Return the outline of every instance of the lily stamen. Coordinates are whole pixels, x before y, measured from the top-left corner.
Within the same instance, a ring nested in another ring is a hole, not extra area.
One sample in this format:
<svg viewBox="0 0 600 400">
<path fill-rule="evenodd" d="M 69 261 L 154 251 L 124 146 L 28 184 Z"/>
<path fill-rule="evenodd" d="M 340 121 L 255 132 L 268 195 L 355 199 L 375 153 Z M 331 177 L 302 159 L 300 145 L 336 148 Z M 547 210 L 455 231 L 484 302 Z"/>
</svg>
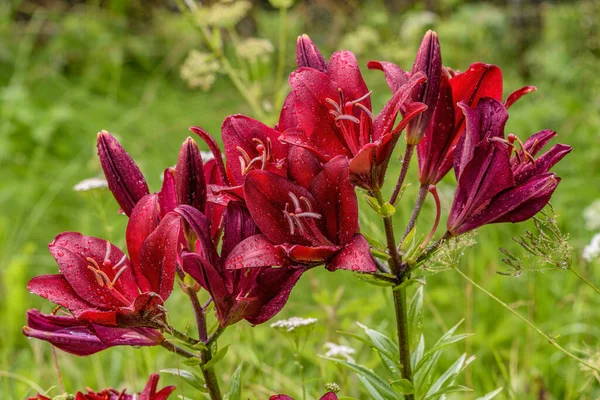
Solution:
<svg viewBox="0 0 600 400">
<path fill-rule="evenodd" d="M 103 265 L 108 266 L 110 265 L 111 245 L 111 243 L 107 241 L 106 242 L 106 249 Z"/>
</svg>

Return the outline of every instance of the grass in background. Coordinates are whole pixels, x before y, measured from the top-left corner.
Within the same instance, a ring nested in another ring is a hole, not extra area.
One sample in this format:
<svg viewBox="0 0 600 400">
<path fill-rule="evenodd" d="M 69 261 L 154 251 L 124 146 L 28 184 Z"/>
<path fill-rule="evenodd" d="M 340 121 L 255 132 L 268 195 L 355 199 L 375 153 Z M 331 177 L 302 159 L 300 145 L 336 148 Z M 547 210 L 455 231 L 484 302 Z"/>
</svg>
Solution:
<svg viewBox="0 0 600 400">
<path fill-rule="evenodd" d="M 46 246 L 58 232 L 72 230 L 103 237 L 122 245 L 125 221 L 107 192 L 75 193 L 71 187 L 81 180 L 102 173 L 94 153 L 95 133 L 102 128 L 115 133 L 142 168 L 153 190 L 159 187 L 161 170 L 176 163 L 177 152 L 191 125 L 200 125 L 216 135 L 225 115 L 250 112 L 237 92 L 221 78 L 208 94 L 192 91 L 178 78 L 178 69 L 189 50 L 201 46 L 198 36 L 183 18 L 166 10 L 155 10 L 150 24 L 145 13 L 127 19 L 125 2 L 111 2 L 113 8 L 78 7 L 66 12 L 39 9 L 29 10 L 29 18 L 4 12 L 0 28 L 0 321 L 0 398 L 19 399 L 58 384 L 47 343 L 26 340 L 21 333 L 27 308 L 36 307 L 48 312 L 52 305 L 26 292 L 26 282 L 35 275 L 57 271 Z M 544 6 L 541 39 L 524 54 L 516 54 L 512 40 L 511 11 L 486 5 L 458 5 L 441 18 L 419 10 L 395 17 L 379 7 L 362 10 L 342 27 L 344 44 L 360 54 L 361 67 L 371 58 L 391 58 L 409 67 L 423 31 L 432 25 L 439 32 L 445 64 L 464 70 L 473 60 L 500 64 L 505 74 L 505 93 L 529 83 L 539 88 L 513 108 L 507 129 L 525 138 L 543 128 L 557 129 L 561 141 L 576 148 L 556 171 L 563 179 L 553 200 L 563 230 L 572 234 L 572 245 L 579 250 L 594 233 L 584 229 L 582 210 L 600 196 L 600 142 L 600 79 L 597 74 L 599 59 L 598 7 L 591 2 Z M 464 317 L 463 331 L 476 333 L 449 353 L 440 366 L 445 367 L 464 350 L 477 356 L 462 382 L 474 388 L 477 396 L 504 385 L 503 399 L 557 398 L 590 399 L 600 396 L 597 381 L 573 361 L 565 357 L 497 304 L 475 290 L 451 270 L 426 277 L 424 331 L 429 344 Z M 478 234 L 478 245 L 466 251 L 459 268 L 549 333 L 560 336 L 560 344 L 587 357 L 598 352 L 599 297 L 567 271 L 525 274 L 518 278 L 496 275 L 503 267 L 498 246 L 518 251 L 509 238 L 528 229 L 528 224 L 487 226 Z M 382 368 L 371 349 L 337 333 L 341 331 L 359 332 L 356 322 L 393 334 L 393 307 L 389 295 L 343 272 L 334 275 L 319 267 L 304 275 L 278 319 L 296 316 L 320 319 L 302 357 L 310 398 L 324 391 L 325 382 L 338 382 L 344 395 L 367 398 L 355 375 L 315 356 L 325 352 L 325 341 L 354 346 L 356 360 L 377 370 Z M 227 330 L 220 345 L 233 344 L 219 369 L 225 388 L 236 366 L 243 362 L 244 397 L 266 399 L 272 390 L 296 396 L 302 392 L 289 341 L 266 324 L 254 328 L 243 322 Z M 84 359 L 58 352 L 58 360 L 67 390 L 111 386 L 141 389 L 149 373 L 165 368 L 184 367 L 177 358 L 158 349 L 137 350 L 123 346 Z M 178 327 L 193 325 L 184 297 L 176 294 L 167 304 Z M 363 72 L 374 92 L 374 107 L 379 110 L 389 93 L 379 72 Z M 275 42 L 274 12 L 261 10 L 254 13 L 260 33 Z M 373 236 L 381 235 L 381 225 L 366 207 L 361 229 Z M 395 217 L 406 222 L 417 188 L 409 187 Z M 289 31 L 288 49 L 307 20 L 300 4 Z M 600 283 L 600 274 L 582 262 L 576 249 L 574 267 L 591 280 Z M 452 198 L 451 176 L 439 188 L 446 211 Z M 178 392 L 194 399 L 196 393 L 173 377 L 163 376 L 163 381 L 181 386 Z M 527 64 L 532 74 L 526 83 L 517 76 L 517 64 Z M 308 28 L 317 42 L 332 46 L 319 27 Z M 422 214 L 425 221 L 434 211 L 428 200 Z M 377 45 L 362 43 L 375 32 Z M 397 162 L 390 170 L 390 178 L 400 171 Z M 409 171 L 414 182 L 416 167 Z M 287 68 L 294 67 L 290 54 Z"/>
</svg>

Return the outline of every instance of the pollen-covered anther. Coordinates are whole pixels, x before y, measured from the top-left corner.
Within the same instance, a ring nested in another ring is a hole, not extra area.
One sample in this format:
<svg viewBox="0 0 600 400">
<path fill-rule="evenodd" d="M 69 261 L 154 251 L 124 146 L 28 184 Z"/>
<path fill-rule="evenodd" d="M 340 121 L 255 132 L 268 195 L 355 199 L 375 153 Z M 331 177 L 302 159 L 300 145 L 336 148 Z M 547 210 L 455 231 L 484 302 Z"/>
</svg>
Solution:
<svg viewBox="0 0 600 400">
<path fill-rule="evenodd" d="M 300 234 L 304 234 L 305 230 L 302 220 L 299 218 L 306 218 L 321 219 L 321 215 L 313 211 L 312 206 L 307 198 L 301 195 L 300 200 L 294 193 L 290 192 L 288 194 L 293 204 L 294 208 L 293 212 L 288 211 L 289 203 L 286 203 L 285 208 L 283 211 L 284 215 L 289 226 L 290 232 L 293 235 L 298 230 Z M 304 211 L 301 205 L 300 201 L 302 201 L 308 211 Z"/>
<path fill-rule="evenodd" d="M 523 153 L 525 159 L 530 162 L 534 164 L 535 164 L 535 160 L 533 156 L 526 150 L 524 145 L 523 143 L 517 135 L 511 133 L 511 134 L 507 135 L 508 141 L 512 144 L 516 141 L 519 145 L 520 146 Z M 517 155 L 519 163 L 521 163 L 521 160 L 518 151 L 516 151 L 516 146 L 515 148 L 515 152 Z M 535 148 L 537 144 L 537 141 L 536 141 L 531 148 Z"/>
<path fill-rule="evenodd" d="M 271 159 L 271 147 L 272 147 L 270 138 L 267 138 L 266 144 L 261 140 L 257 138 L 253 138 L 252 140 L 256 145 L 256 151 L 260 154 L 252 159 L 250 156 L 242 147 L 238 146 L 235 148 L 242 154 L 239 157 L 241 172 L 242 175 L 246 175 L 254 166 L 257 162 L 261 162 L 261 166 L 260 169 L 264 170 Z"/>
<path fill-rule="evenodd" d="M 334 108 L 328 112 L 334 117 L 336 122 L 343 120 L 347 120 L 360 125 L 360 120 L 353 115 L 352 115 L 355 107 L 364 112 L 371 120 L 375 119 L 372 113 L 364 104 L 360 103 L 369 98 L 373 91 L 370 91 L 356 100 L 345 102 L 343 93 L 341 89 L 338 89 L 339 95 L 339 103 L 330 98 L 326 98 L 325 101 Z"/>
<path fill-rule="evenodd" d="M 124 264 L 116 273 L 112 281 L 105 272 L 101 270 L 98 264 L 93 258 L 87 257 L 86 260 L 91 264 L 86 267 L 94 273 L 95 278 L 97 282 L 101 287 L 105 287 L 105 286 L 109 289 L 113 289 L 114 286 L 119 278 L 122 274 L 128 267 Z M 121 261 L 118 263 L 121 264 Z"/>
</svg>

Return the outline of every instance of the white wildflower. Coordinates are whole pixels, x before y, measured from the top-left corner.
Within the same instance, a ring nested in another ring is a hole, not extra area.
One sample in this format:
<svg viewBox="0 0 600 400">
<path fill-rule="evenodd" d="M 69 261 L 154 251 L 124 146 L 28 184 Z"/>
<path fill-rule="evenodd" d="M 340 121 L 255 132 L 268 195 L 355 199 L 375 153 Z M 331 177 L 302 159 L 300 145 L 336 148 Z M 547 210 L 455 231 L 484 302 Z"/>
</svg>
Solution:
<svg viewBox="0 0 600 400">
<path fill-rule="evenodd" d="M 309 318 L 293 317 L 286 320 L 282 320 L 272 323 L 271 326 L 272 328 L 281 329 L 286 331 L 291 332 L 297 329 L 297 328 L 306 327 L 313 325 L 318 321 L 316 318 Z"/>
<path fill-rule="evenodd" d="M 594 236 L 589 244 L 584 248 L 583 253 L 583 258 L 589 262 L 593 261 L 599 257 L 600 257 L 600 232 Z"/>
<path fill-rule="evenodd" d="M 216 79 L 216 74 L 220 69 L 220 63 L 216 60 L 215 56 L 209 53 L 201 52 L 196 50 L 192 50 L 184 62 L 180 69 L 180 75 L 182 79 L 186 81 L 191 88 L 199 88 L 205 91 L 209 90 Z"/>
<path fill-rule="evenodd" d="M 598 230 L 600 227 L 600 198 L 599 200 L 594 201 L 591 205 L 584 209 L 583 214 L 585 221 L 585 225 L 586 229 L 591 230 Z"/>
<path fill-rule="evenodd" d="M 76 184 L 73 188 L 74 191 L 88 191 L 96 189 L 107 188 L 109 183 L 103 178 L 88 178 Z"/>
<path fill-rule="evenodd" d="M 331 342 L 326 342 L 324 346 L 327 348 L 327 352 L 325 354 L 326 357 L 335 357 L 344 358 L 350 362 L 355 362 L 351 356 L 355 353 L 355 349 L 348 346 L 336 344 Z"/>
<path fill-rule="evenodd" d="M 249 1 L 241 0 L 237 0 L 235 1 L 224 1 L 218 2 L 206 7 L 199 8 L 195 11 L 194 16 L 197 22 L 203 26 L 228 27 L 233 27 L 239 23 L 248 13 L 251 9 L 252 5 Z"/>
<path fill-rule="evenodd" d="M 250 61 L 257 60 L 264 62 L 268 61 L 270 54 L 274 52 L 274 46 L 269 40 L 258 38 L 251 37 L 243 40 L 239 44 L 236 49 L 239 57 Z"/>
</svg>

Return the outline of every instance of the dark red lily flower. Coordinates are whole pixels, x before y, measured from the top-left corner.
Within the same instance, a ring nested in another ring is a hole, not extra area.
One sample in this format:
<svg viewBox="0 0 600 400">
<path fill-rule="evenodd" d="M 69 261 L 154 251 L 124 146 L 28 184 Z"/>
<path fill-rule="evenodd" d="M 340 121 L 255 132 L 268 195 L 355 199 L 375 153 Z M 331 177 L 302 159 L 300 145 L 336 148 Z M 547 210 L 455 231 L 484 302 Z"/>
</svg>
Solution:
<svg viewBox="0 0 600 400">
<path fill-rule="evenodd" d="M 67 309 L 79 320 L 110 326 L 133 327 L 154 327 L 164 316 L 162 305 L 169 296 L 173 288 L 180 227 L 180 221 L 176 214 L 169 212 L 156 227 L 156 195 L 148 195 L 141 200 L 133 211 L 129 226 L 137 226 L 133 231 L 129 228 L 127 238 L 131 260 L 119 249 L 108 241 L 74 232 L 66 232 L 57 236 L 48 247 L 60 267 L 60 274 L 37 276 L 28 283 L 28 289 L 33 293 L 48 299 Z M 154 213 L 153 217 L 145 216 Z"/>
<path fill-rule="evenodd" d="M 348 161 L 345 156 L 337 156 L 327 163 L 307 188 L 286 178 L 267 171 L 255 170 L 247 175 L 244 186 L 244 193 L 248 210 L 262 234 L 251 236 L 240 243 L 230 253 L 226 262 L 227 269 L 234 269 L 275 265 L 304 265 L 313 266 L 325 263 L 328 270 L 344 269 L 365 272 L 376 272 L 376 267 L 370 252 L 368 243 L 358 231 L 358 207 L 356 195 L 349 178 Z"/>
<path fill-rule="evenodd" d="M 75 400 L 166 400 L 175 391 L 176 387 L 174 386 L 169 386 L 165 387 L 159 391 L 157 391 L 157 387 L 159 378 L 159 374 L 152 374 L 143 391 L 139 394 L 127 394 L 125 389 L 119 391 L 111 388 L 105 389 L 99 392 L 87 388 L 87 393 L 78 392 L 75 397 Z"/>
<path fill-rule="evenodd" d="M 160 344 L 164 339 L 161 333 L 153 329 L 147 328 L 128 328 L 108 327 L 96 324 L 82 322 L 71 316 L 60 316 L 49 314 L 43 314 L 38 310 L 32 309 L 27 312 L 28 325 L 23 328 L 23 332 L 26 336 L 46 341 L 64 351 L 75 355 L 84 356 L 90 355 L 114 346 L 152 346 Z"/>
<path fill-rule="evenodd" d="M 253 268 L 234 270 L 225 269 L 224 262 L 231 251 L 237 244 L 248 237 L 259 233 L 247 210 L 239 203 L 230 201 L 224 215 L 224 235 L 220 257 L 211 238 L 209 222 L 204 215 L 187 206 L 181 206 L 176 209 L 197 237 L 195 252 L 184 250 L 182 257 L 184 271 L 192 276 L 203 288 L 209 292 L 215 304 L 217 318 L 222 326 L 227 326 L 244 319 L 253 324 L 260 324 L 270 319 L 283 308 L 293 287 L 305 269 L 292 267 L 273 268 L 269 265 L 262 268 Z"/>
<path fill-rule="evenodd" d="M 297 38 L 296 53 L 296 63 L 299 68 L 306 67 L 313 68 L 322 72 L 327 72 L 328 65 L 318 48 L 310 38 L 308 35 L 304 34 Z"/>
<path fill-rule="evenodd" d="M 192 206 L 204 213 L 206 202 L 206 182 L 203 163 L 201 155 L 197 145 L 193 139 L 188 137 L 182 146 L 179 155 L 175 171 L 176 196 L 179 204 L 187 204 Z"/>
<path fill-rule="evenodd" d="M 483 98 L 473 110 L 464 102 L 459 104 L 465 114 L 466 124 L 466 132 L 457 145 L 454 161 L 454 168 L 458 183 L 447 225 L 448 233 L 456 236 L 490 223 L 509 222 L 519 222 L 529 219 L 546 205 L 561 179 L 553 173 L 548 172 L 553 166 L 572 150 L 570 146 L 558 144 L 536 159 L 536 155 L 541 149 L 556 133 L 548 130 L 539 132 L 527 140 L 518 151 L 514 143 L 521 143 L 515 135 L 509 135 L 508 140 L 504 138 L 504 126 L 508 118 L 506 107 L 497 100 L 490 98 Z"/>
<path fill-rule="evenodd" d="M 367 189 L 380 187 L 392 152 L 399 136 L 408 122 L 425 110 L 426 106 L 421 103 L 410 102 L 411 91 L 426 79 L 423 73 L 416 73 L 401 89 L 397 91 L 377 117 L 373 117 L 369 98 L 370 94 L 362 77 L 354 54 L 348 51 L 339 51 L 333 54 L 325 72 L 314 68 L 300 68 L 290 75 L 291 94 L 283 108 L 278 128 L 282 133 L 281 140 L 294 145 L 303 147 L 314 153 L 322 162 L 326 162 L 339 155 L 343 155 L 351 159 L 350 170 L 353 182 Z M 399 112 L 403 114 L 403 120 L 394 128 L 396 118 Z"/>
<path fill-rule="evenodd" d="M 465 130 L 465 119 L 462 109 L 456 104 L 463 102 L 470 108 L 474 108 L 482 97 L 489 97 L 501 101 L 503 88 L 502 75 L 501 69 L 494 65 L 475 63 L 466 72 L 450 74 L 448 69 L 443 75 L 439 95 L 433 116 L 422 139 L 417 148 L 419 163 L 419 178 L 422 185 L 437 184 L 448 172 L 452 167 L 455 147 Z M 525 86 L 509 95 L 505 102 L 506 109 L 525 94 L 535 90 L 534 86 Z"/>
<path fill-rule="evenodd" d="M 321 397 L 320 400 L 336 400 L 338 399 L 337 395 L 333 392 L 328 392 Z M 270 397 L 270 400 L 295 400 L 291 397 L 286 395 L 279 394 L 281 395 L 275 395 Z"/>
</svg>

